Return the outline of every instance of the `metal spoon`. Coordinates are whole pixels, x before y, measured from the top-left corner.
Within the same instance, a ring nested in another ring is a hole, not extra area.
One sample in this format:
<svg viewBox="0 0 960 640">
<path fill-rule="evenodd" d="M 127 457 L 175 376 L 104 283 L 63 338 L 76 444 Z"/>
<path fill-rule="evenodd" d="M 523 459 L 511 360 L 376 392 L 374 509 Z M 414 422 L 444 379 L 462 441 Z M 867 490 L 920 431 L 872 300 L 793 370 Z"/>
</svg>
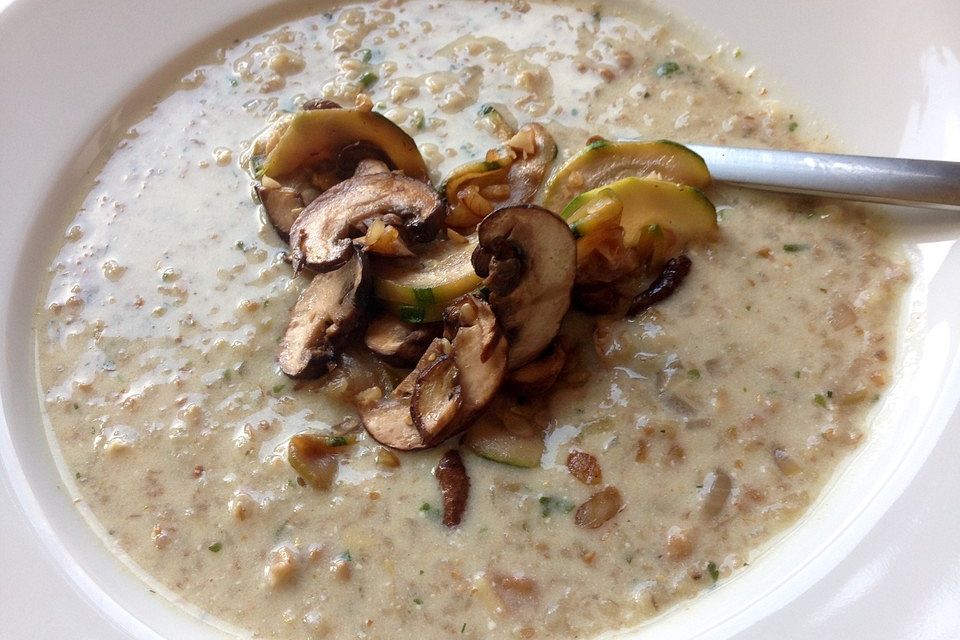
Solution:
<svg viewBox="0 0 960 640">
<path fill-rule="evenodd" d="M 960 162 L 829 154 L 702 145 L 686 145 L 704 158 L 712 176 L 717 181 L 757 189 L 815 195 L 844 199 L 938 209 L 960 210 Z"/>
</svg>

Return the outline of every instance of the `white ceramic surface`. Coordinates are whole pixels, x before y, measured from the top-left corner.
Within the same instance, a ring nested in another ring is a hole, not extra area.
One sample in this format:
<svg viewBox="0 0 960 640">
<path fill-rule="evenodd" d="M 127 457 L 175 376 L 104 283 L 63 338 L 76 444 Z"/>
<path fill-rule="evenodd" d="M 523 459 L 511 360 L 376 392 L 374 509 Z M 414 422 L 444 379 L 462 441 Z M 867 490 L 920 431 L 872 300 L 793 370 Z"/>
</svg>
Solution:
<svg viewBox="0 0 960 640">
<path fill-rule="evenodd" d="M 51 240 L 61 234 L 70 214 L 63 202 L 135 105 L 190 68 L 190 50 L 212 48 L 210 36 L 266 4 L 265 0 L 164 1 L 90 0 L 81 4 L 44 0 L 18 0 L 0 14 L 0 274 L 0 461 L 0 638 L 205 638 L 218 633 L 174 609 L 121 566 L 90 531 L 62 488 L 39 421 L 30 342 L 30 314 Z M 906 237 L 918 244 L 916 274 L 905 315 L 906 336 L 898 366 L 903 374 L 880 411 L 877 427 L 808 516 L 738 577 L 647 627 L 645 638 L 772 638 L 846 637 L 947 639 L 960 637 L 960 466 L 955 461 L 960 448 L 960 242 L 960 220 L 899 210 Z M 772 5 L 761 0 L 673 0 L 670 8 L 701 23 L 707 36 L 743 49 L 743 70 L 755 65 L 775 95 L 799 99 L 824 117 L 852 150 L 960 160 L 960 4 L 954 0 L 832 2 L 827 0 Z"/>
</svg>

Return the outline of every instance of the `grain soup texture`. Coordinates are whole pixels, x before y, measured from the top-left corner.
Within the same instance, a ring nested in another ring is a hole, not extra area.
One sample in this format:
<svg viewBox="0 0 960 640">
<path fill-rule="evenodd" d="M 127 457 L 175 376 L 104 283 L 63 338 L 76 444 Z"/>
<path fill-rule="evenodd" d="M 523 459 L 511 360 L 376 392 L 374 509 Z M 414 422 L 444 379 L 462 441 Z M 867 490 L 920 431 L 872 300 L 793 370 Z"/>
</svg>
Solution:
<svg viewBox="0 0 960 640">
<path fill-rule="evenodd" d="M 635 318 L 570 316 L 563 329 L 580 348 L 557 388 L 518 418 L 546 428 L 547 449 L 539 469 L 514 468 L 462 453 L 473 486 L 461 526 L 442 527 L 434 464 L 451 445 L 392 457 L 362 433 L 328 493 L 301 484 L 284 457 L 288 437 L 309 428 L 334 433 L 358 392 L 395 376 L 352 347 L 330 376 L 298 383 L 279 374 L 275 354 L 291 308 L 304 284 L 281 258 L 285 248 L 256 204 L 240 157 L 268 121 L 316 96 L 352 106 L 360 93 L 416 139 L 436 182 L 453 167 L 501 144 L 479 107 L 490 102 L 517 122 L 541 121 L 557 139 L 562 162 L 594 135 L 790 148 L 824 148 L 828 139 L 729 66 L 737 50 L 696 51 L 683 28 L 638 4 L 630 14 L 562 4 L 410 1 L 347 6 L 273 25 L 261 35 L 233 40 L 188 74 L 118 140 L 85 192 L 52 265 L 36 319 L 41 395 L 53 440 L 78 499 L 109 543 L 154 585 L 215 619 L 262 637 L 325 638 L 457 637 L 472 638 L 582 638 L 636 624 L 728 577 L 750 561 L 752 552 L 803 514 L 838 464 L 863 437 L 869 411 L 889 382 L 898 300 L 909 270 L 900 249 L 855 211 L 827 202 L 715 187 L 706 192 L 719 209 L 719 240 L 690 250 L 693 272 L 674 297 Z M 575 526 L 576 507 L 608 485 L 620 491 L 624 509 L 598 529 Z M 590 453 L 602 474 L 589 485 L 567 470 L 568 454 Z"/>
</svg>

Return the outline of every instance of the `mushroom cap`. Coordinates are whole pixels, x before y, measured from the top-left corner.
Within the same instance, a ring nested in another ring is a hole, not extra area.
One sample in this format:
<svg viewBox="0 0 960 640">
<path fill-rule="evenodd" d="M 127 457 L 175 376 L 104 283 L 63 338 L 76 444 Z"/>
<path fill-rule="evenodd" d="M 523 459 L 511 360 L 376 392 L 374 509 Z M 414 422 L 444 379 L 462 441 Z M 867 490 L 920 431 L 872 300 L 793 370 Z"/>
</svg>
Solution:
<svg viewBox="0 0 960 640">
<path fill-rule="evenodd" d="M 360 175 L 338 183 L 318 197 L 304 209 L 291 227 L 290 240 L 294 267 L 298 271 L 306 266 L 318 272 L 326 272 L 337 268 L 349 259 L 355 250 L 353 239 L 364 234 L 367 222 L 388 216 L 400 220 L 403 231 L 414 241 L 425 242 L 433 239 L 442 226 L 445 209 L 436 192 L 429 184 L 410 178 L 399 172 Z"/>
<path fill-rule="evenodd" d="M 416 363 L 432 340 L 440 335 L 439 324 L 412 324 L 404 321 L 391 314 L 383 314 L 374 318 L 369 322 L 364 338 L 365 345 L 375 354 L 390 365 L 401 367 L 409 367 Z"/>
<path fill-rule="evenodd" d="M 357 253 L 340 268 L 332 272 L 317 274 L 303 292 L 292 310 L 289 323 L 281 342 L 278 360 L 282 371 L 291 378 L 305 378 L 318 376 L 327 371 L 339 354 L 339 350 L 350 334 L 361 322 L 370 292 L 369 270 L 365 256 Z"/>
<path fill-rule="evenodd" d="M 295 189 L 288 187 L 267 186 L 259 184 L 254 187 L 257 195 L 264 207 L 268 220 L 283 240 L 288 240 L 291 227 L 304 208 L 304 204 L 301 194 Z"/>
<path fill-rule="evenodd" d="M 550 211 L 537 206 L 528 205 L 501 208 L 488 215 L 478 227 L 479 245 L 471 259 L 478 276 L 485 277 L 485 282 L 490 291 L 489 302 L 510 344 L 508 369 L 513 370 L 531 361 L 546 348 L 556 335 L 569 306 L 576 269 L 576 249 L 575 238 L 566 223 Z"/>
<path fill-rule="evenodd" d="M 464 430 L 494 396 L 506 372 L 508 344 L 499 329 L 492 311 L 486 303 L 473 296 L 464 296 L 449 307 L 450 323 L 456 325 L 453 340 L 438 338 L 431 343 L 413 371 L 386 397 L 373 407 L 360 407 L 360 415 L 365 428 L 375 440 L 391 448 L 409 450 L 431 447 Z"/>
</svg>

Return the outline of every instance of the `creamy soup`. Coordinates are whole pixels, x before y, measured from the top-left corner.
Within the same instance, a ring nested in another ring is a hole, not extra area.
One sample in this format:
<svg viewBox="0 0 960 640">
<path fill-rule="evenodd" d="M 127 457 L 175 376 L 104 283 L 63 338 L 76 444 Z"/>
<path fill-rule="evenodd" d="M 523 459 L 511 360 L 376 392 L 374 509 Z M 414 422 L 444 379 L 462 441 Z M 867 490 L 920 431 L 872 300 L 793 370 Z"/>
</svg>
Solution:
<svg viewBox="0 0 960 640">
<path fill-rule="evenodd" d="M 733 70 L 737 49 L 703 50 L 683 27 L 640 5 L 624 10 L 529 2 L 383 1 L 246 26 L 177 82 L 116 141 L 84 192 L 51 266 L 36 321 L 40 390 L 53 442 L 78 501 L 109 546 L 152 585 L 211 621 L 260 637 L 582 638 L 633 626 L 741 571 L 767 540 L 794 522 L 814 500 L 843 458 L 868 434 L 868 415 L 889 382 L 898 298 L 909 271 L 901 251 L 858 211 L 827 202 L 714 186 L 705 191 L 718 210 L 718 238 L 688 248 L 693 270 L 674 295 L 638 316 L 568 314 L 562 330 L 576 348 L 555 387 L 513 416 L 546 442 L 538 467 L 520 468 L 477 457 L 456 438 L 421 452 L 390 452 L 359 430 L 328 491 L 311 487 L 288 465 L 287 441 L 306 429 L 334 435 L 351 425 L 357 395 L 396 383 L 399 373 L 380 364 L 357 341 L 348 346 L 334 371 L 314 381 L 291 381 L 277 367 L 277 347 L 306 276 L 295 277 L 284 257 L 286 249 L 253 196 L 244 156 L 263 128 L 312 97 L 352 105 L 368 101 L 415 139 L 434 180 L 502 143 L 480 105 L 491 104 L 514 123 L 540 122 L 558 142 L 558 166 L 594 136 L 789 148 L 824 148 L 828 136 L 772 98 L 756 79 Z M 443 453 L 459 447 L 471 487 L 460 526 L 446 527 L 434 468 Z M 616 490 L 623 508 L 594 527 L 581 525 L 580 504 Z"/>
</svg>

